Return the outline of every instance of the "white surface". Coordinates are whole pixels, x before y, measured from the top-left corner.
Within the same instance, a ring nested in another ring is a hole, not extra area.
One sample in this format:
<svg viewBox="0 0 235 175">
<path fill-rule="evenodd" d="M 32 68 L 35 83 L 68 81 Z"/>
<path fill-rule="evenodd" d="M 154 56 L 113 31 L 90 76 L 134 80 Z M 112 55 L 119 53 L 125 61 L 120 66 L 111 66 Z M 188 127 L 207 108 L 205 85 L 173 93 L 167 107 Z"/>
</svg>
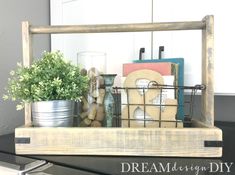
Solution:
<svg viewBox="0 0 235 175">
<path fill-rule="evenodd" d="M 235 94 L 235 82 L 230 77 L 235 74 L 233 54 L 233 42 L 235 39 L 235 23 L 233 23 L 234 11 L 233 0 L 228 0 L 224 1 L 220 0 L 215 1 L 211 0 L 199 0 L 195 1 L 181 0 L 176 1 L 172 0 L 153 0 L 153 18 L 154 22 L 191 21 L 199 21 L 206 15 L 214 15 L 215 19 L 215 93 L 224 95 L 229 94 Z M 71 1 L 59 0 L 51 0 L 51 21 L 52 25 L 57 24 L 91 24 L 114 23 L 128 23 L 151 22 L 151 11 L 152 7 L 151 0 L 121 0 L 117 1 L 103 0 L 96 1 L 94 0 L 75 0 Z M 138 58 L 139 50 L 142 46 L 146 48 L 145 58 L 150 58 L 151 52 L 151 32 L 145 32 L 141 33 L 95 34 L 73 34 L 52 36 L 52 50 L 61 50 L 69 58 L 75 62 L 77 52 L 82 51 L 98 51 L 107 53 L 107 69 L 108 73 L 117 73 L 121 75 L 122 63 L 131 61 Z M 185 85 L 193 85 L 201 83 L 201 31 L 172 31 L 168 32 L 154 32 L 153 38 L 154 58 L 158 58 L 158 47 L 164 44 L 165 48 L 164 57 L 169 58 L 183 57 L 185 60 Z M 120 75 L 116 79 L 116 84 L 120 84 Z"/>
<path fill-rule="evenodd" d="M 195 1 L 181 0 L 173 1 L 175 0 L 168 0 L 160 1 L 156 0 L 155 8 L 154 13 L 154 19 L 159 22 L 168 21 L 185 21 L 192 20 L 196 21 L 202 19 L 206 15 L 214 15 L 215 29 L 215 53 L 215 92 L 218 94 L 235 94 L 235 82 L 230 76 L 235 74 L 235 69 L 233 68 L 235 64 L 235 59 L 232 59 L 233 55 L 235 35 L 235 23 L 233 22 L 234 14 L 234 0 L 216 0 L 218 1 L 210 0 L 199 0 Z M 197 31 L 188 31 L 186 32 L 172 32 L 163 35 L 157 34 L 153 37 L 156 41 L 163 42 L 166 47 L 166 57 L 173 57 L 177 56 L 185 58 L 185 84 L 196 84 L 201 81 L 201 32 Z"/>
<path fill-rule="evenodd" d="M 130 62 L 134 59 L 138 59 L 139 53 L 139 48 L 143 47 L 150 48 L 150 32 L 145 32 L 143 33 L 122 33 L 88 34 L 79 34 L 57 35 L 52 35 L 52 50 L 61 50 L 65 55 L 69 59 L 76 63 L 78 52 L 89 51 L 93 51 L 106 53 L 107 61 L 107 73 L 117 73 L 118 75 L 115 79 L 115 84 L 120 86 L 122 70 L 122 63 L 126 62 Z M 51 15 L 52 13 L 51 21 L 52 25 L 57 24 L 105 24 L 132 23 L 151 22 L 151 12 L 142 9 L 151 9 L 151 0 L 120 0 L 118 1 L 102 0 L 97 1 L 93 0 L 85 0 L 65 1 L 52 0 L 51 3 L 52 10 Z M 147 48 L 145 55 L 150 55 L 151 50 Z"/>
</svg>

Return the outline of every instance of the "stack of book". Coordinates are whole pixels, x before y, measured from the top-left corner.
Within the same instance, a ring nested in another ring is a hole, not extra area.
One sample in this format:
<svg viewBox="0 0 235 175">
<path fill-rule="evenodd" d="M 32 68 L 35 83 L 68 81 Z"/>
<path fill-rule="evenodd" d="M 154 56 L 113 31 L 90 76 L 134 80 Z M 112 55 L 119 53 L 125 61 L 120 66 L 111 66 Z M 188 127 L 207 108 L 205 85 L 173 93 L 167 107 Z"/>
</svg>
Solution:
<svg viewBox="0 0 235 175">
<path fill-rule="evenodd" d="M 123 64 L 123 76 L 122 81 L 123 87 L 128 88 L 134 88 L 129 85 L 139 88 L 141 87 L 148 88 L 150 84 L 149 83 L 150 81 L 154 81 L 158 84 L 163 86 L 162 90 L 154 90 L 146 89 L 144 93 L 142 89 L 136 90 L 136 89 L 128 91 L 128 97 L 126 90 L 122 94 L 122 104 L 127 104 L 122 107 L 122 127 L 182 127 L 183 125 L 182 121 L 184 118 L 184 92 L 182 87 L 184 86 L 184 58 L 170 58 L 172 59 L 150 60 L 137 60 L 133 63 L 129 63 Z M 152 95 L 152 98 L 148 97 Z M 163 87 L 167 87 L 166 89 Z"/>
</svg>

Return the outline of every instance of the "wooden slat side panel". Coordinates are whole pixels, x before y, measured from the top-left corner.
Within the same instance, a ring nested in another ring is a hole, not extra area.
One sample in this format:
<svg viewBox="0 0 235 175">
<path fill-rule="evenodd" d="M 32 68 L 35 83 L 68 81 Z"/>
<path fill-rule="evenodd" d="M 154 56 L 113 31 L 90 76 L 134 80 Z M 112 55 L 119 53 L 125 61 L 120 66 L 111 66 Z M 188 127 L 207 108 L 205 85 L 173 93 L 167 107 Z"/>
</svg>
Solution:
<svg viewBox="0 0 235 175">
<path fill-rule="evenodd" d="M 32 61 L 32 35 L 30 34 L 29 23 L 28 21 L 24 21 L 23 23 L 22 21 L 22 38 L 23 56 L 23 66 L 28 67 L 31 65 Z M 25 125 L 31 123 L 31 105 L 29 104 L 25 104 Z"/>
<path fill-rule="evenodd" d="M 154 129 L 142 128 L 137 129 L 127 128 L 117 128 L 113 129 L 103 128 L 96 129 L 90 128 L 45 128 L 17 128 L 15 134 L 16 138 L 23 137 L 30 137 L 30 144 L 16 144 L 16 150 L 17 154 L 39 154 L 74 155 L 117 155 L 160 156 L 196 157 L 220 157 L 222 154 L 222 148 L 218 148 L 204 147 L 204 140 L 222 141 L 222 133 L 220 129 L 214 128 L 203 128 L 181 129 L 158 128 Z"/>
<path fill-rule="evenodd" d="M 207 16 L 203 19 L 206 24 L 206 28 L 202 30 L 202 84 L 206 85 L 206 89 L 202 91 L 202 120 L 205 124 L 210 126 L 214 126 L 214 20 L 213 16 Z"/>
</svg>

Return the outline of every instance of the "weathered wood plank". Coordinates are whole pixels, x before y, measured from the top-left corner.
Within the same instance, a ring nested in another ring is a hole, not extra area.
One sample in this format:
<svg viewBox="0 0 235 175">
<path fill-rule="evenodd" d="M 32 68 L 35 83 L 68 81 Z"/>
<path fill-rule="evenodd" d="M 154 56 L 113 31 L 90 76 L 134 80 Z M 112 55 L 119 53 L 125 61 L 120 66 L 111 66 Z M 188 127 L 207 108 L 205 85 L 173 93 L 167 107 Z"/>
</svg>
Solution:
<svg viewBox="0 0 235 175">
<path fill-rule="evenodd" d="M 208 16 L 199 22 L 175 22 L 167 23 L 125 24 L 92 25 L 70 26 L 35 26 L 29 27 L 29 22 L 23 22 L 22 26 L 24 66 L 30 66 L 32 57 L 31 38 L 31 34 L 48 33 L 86 33 L 119 32 L 161 31 L 174 30 L 187 30 L 202 29 L 202 83 L 206 85 L 206 89 L 202 93 L 202 121 L 193 121 L 194 128 L 38 128 L 30 127 L 31 119 L 31 110 L 29 105 L 26 106 L 25 122 L 28 126 L 15 129 L 15 138 L 29 138 L 29 143 L 16 143 L 15 147 L 17 154 L 45 154 L 68 155 L 115 155 L 148 156 L 167 156 L 190 157 L 222 157 L 222 147 L 205 147 L 205 141 L 222 141 L 222 131 L 214 127 L 214 77 L 213 72 L 214 68 L 213 61 L 213 35 L 214 31 L 213 24 L 213 16 Z"/>
<path fill-rule="evenodd" d="M 205 23 L 201 21 L 190 21 L 186 22 L 175 22 L 155 23 L 144 23 L 124 24 L 111 24 L 91 25 L 71 25 L 51 26 L 34 26 L 30 27 L 30 31 L 32 34 L 36 34 L 57 33 L 98 33 L 119 32 L 134 32 L 155 31 L 160 31 L 181 30 L 194 30 L 201 29 L 205 27 Z"/>
<path fill-rule="evenodd" d="M 26 137 L 30 138 L 30 144 L 16 144 L 16 154 L 39 154 L 62 155 L 115 155 L 119 156 L 123 155 L 136 156 L 167 156 L 190 157 L 220 157 L 222 154 L 222 147 L 204 147 L 204 141 L 222 141 L 222 133 L 220 129 L 216 128 L 186 128 L 182 129 L 170 128 L 30 128 L 24 127 L 26 128 L 17 128 L 15 132 L 15 138 Z"/>
<path fill-rule="evenodd" d="M 28 67 L 31 65 L 32 61 L 32 35 L 29 30 L 30 26 L 28 21 L 23 21 L 22 24 L 22 38 L 23 56 L 23 66 Z M 31 123 L 31 105 L 29 104 L 25 104 L 25 124 L 27 124 Z"/>
<path fill-rule="evenodd" d="M 206 26 L 202 31 L 202 84 L 206 85 L 206 89 L 202 91 L 202 107 L 201 105 L 202 111 L 202 122 L 203 122 L 208 125 L 213 126 L 214 126 L 214 17 L 212 16 L 207 16 L 202 20 L 205 22 Z"/>
</svg>

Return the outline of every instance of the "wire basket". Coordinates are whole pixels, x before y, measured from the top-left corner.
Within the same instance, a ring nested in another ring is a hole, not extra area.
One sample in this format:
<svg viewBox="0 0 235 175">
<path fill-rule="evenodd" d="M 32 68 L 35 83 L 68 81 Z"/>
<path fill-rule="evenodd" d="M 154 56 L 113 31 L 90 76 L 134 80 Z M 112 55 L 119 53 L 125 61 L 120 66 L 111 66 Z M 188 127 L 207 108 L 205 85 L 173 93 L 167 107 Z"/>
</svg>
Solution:
<svg viewBox="0 0 235 175">
<path fill-rule="evenodd" d="M 195 96 L 197 92 L 206 89 L 205 85 L 185 86 L 163 85 L 158 83 L 154 81 L 150 81 L 147 87 L 113 87 L 113 93 L 115 104 L 114 108 L 113 127 L 156 127 L 160 128 L 167 127 L 191 127 L 191 121 L 193 117 Z M 131 95 L 134 91 L 138 91 L 141 95 L 141 102 L 140 100 L 136 103 L 131 100 Z M 171 103 L 167 102 L 166 92 L 173 91 L 175 99 L 170 100 L 175 103 Z M 147 98 L 150 95 L 146 94 L 150 91 L 152 91 L 151 95 L 157 93 L 156 97 L 155 102 L 149 103 Z M 190 92 L 189 100 L 184 100 L 184 91 Z M 135 112 L 137 111 L 141 113 L 133 117 L 133 108 L 135 108 Z M 153 115 L 149 116 L 148 111 L 154 111 Z M 167 112 L 167 117 L 165 115 Z M 165 110 L 169 110 L 168 112 Z"/>
</svg>

